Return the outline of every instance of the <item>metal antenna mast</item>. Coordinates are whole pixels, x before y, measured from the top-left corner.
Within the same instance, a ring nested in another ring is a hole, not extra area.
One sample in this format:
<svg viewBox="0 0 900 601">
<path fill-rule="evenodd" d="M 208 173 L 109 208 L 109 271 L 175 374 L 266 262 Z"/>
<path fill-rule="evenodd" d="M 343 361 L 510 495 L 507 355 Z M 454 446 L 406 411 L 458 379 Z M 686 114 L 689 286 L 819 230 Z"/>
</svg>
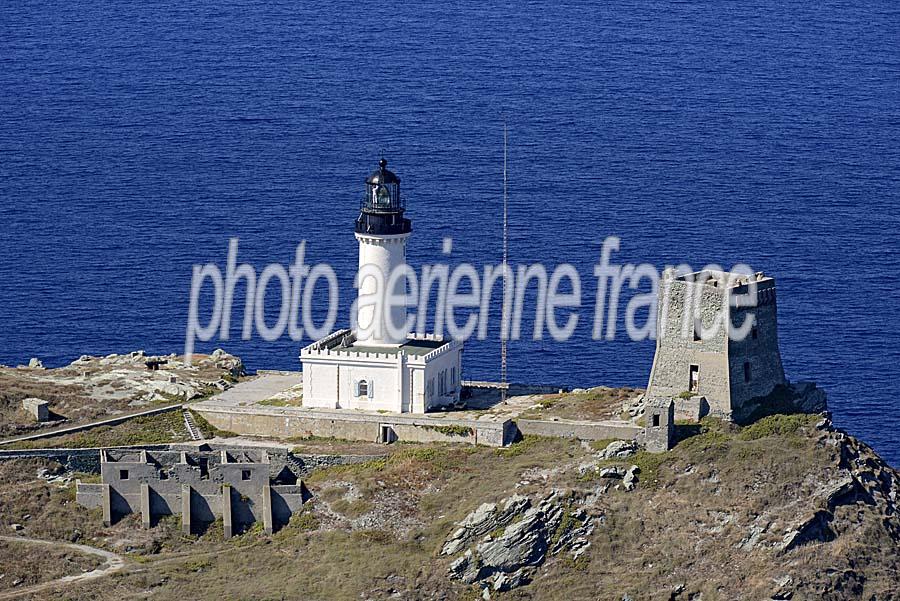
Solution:
<svg viewBox="0 0 900 601">
<path fill-rule="evenodd" d="M 502 237 L 503 251 L 502 268 L 504 276 L 503 299 L 503 306 L 506 307 L 506 296 L 509 283 L 507 274 L 508 266 L 508 181 L 507 172 L 508 150 L 508 139 L 507 126 L 504 121 L 504 131 L 503 188 L 503 230 Z M 505 402 L 507 398 L 508 383 L 507 378 L 507 333 L 505 325 L 502 321 L 507 317 L 501 310 L 501 402 Z"/>
</svg>

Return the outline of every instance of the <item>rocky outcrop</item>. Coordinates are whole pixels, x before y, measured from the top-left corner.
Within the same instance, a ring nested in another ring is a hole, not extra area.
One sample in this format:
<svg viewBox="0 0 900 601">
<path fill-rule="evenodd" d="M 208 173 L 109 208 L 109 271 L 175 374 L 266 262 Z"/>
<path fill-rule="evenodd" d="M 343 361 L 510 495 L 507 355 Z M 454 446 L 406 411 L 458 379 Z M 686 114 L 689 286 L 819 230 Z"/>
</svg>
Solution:
<svg viewBox="0 0 900 601">
<path fill-rule="evenodd" d="M 812 498 L 818 500 L 811 512 L 786 533 L 779 548 L 783 553 L 811 542 L 829 542 L 838 537 L 831 526 L 837 508 L 859 503 L 881 508 L 885 518 L 884 523 L 888 526 L 896 521 L 900 491 L 900 479 L 895 471 L 882 462 L 867 446 L 842 432 L 832 431 L 823 436 L 823 441 L 826 445 L 839 446 L 842 475 L 821 485 Z M 900 539 L 900 530 L 894 532 L 895 538 Z"/>
<path fill-rule="evenodd" d="M 530 579 L 530 568 L 541 565 L 548 555 L 555 555 L 567 551 L 576 559 L 589 547 L 588 538 L 593 531 L 592 520 L 571 493 L 567 494 L 555 490 L 536 502 L 522 495 L 514 495 L 504 500 L 500 505 L 489 503 L 481 505 L 458 524 L 458 528 L 448 537 L 441 551 L 442 555 L 453 555 L 465 551 L 450 563 L 449 572 L 451 577 L 470 584 L 478 582 L 485 583 L 497 591 L 505 591 L 526 584 Z"/>
<path fill-rule="evenodd" d="M 814 414 L 827 411 L 827 397 L 824 390 L 818 388 L 814 382 L 801 381 L 789 384 L 789 388 L 793 396 L 792 402 L 797 412 Z"/>
<path fill-rule="evenodd" d="M 102 357 L 84 355 L 70 364 L 68 368 L 73 368 L 81 372 L 81 376 L 70 378 L 72 384 L 86 385 L 91 388 L 92 396 L 117 398 L 126 395 L 134 398 L 133 404 L 137 405 L 168 400 L 189 400 L 203 396 L 215 391 L 224 391 L 233 385 L 220 376 L 223 373 L 237 379 L 245 372 L 240 358 L 229 354 L 218 348 L 210 356 L 197 356 L 192 364 L 187 364 L 174 354 L 164 355 L 147 355 L 141 350 L 125 354 L 112 354 Z M 220 375 L 214 379 L 209 379 L 210 368 L 214 368 Z M 56 376 L 57 383 L 68 383 Z M 153 366 L 158 367 L 156 371 L 151 370 Z"/>
</svg>

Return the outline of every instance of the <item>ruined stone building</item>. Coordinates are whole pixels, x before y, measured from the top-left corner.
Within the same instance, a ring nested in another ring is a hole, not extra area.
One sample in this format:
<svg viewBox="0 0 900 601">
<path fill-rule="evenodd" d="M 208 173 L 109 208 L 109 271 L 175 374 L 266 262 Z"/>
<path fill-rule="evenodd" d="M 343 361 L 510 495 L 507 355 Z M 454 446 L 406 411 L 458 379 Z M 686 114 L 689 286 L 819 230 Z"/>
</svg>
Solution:
<svg viewBox="0 0 900 601">
<path fill-rule="evenodd" d="M 778 343 L 775 279 L 760 273 L 749 276 L 710 270 L 677 276 L 671 269 L 664 274 L 658 301 L 658 322 L 656 351 L 647 390 L 647 397 L 674 397 L 676 401 L 676 419 L 698 419 L 706 414 L 737 420 L 780 385 L 786 384 Z"/>
<path fill-rule="evenodd" d="M 117 450 L 100 450 L 101 484 L 76 482 L 76 502 L 88 508 L 102 508 L 104 523 L 108 525 L 128 514 L 140 512 L 144 528 L 150 528 L 160 516 L 181 515 L 182 531 L 187 534 L 201 530 L 221 516 L 226 539 L 258 521 L 268 534 L 289 520 L 291 515 L 300 509 L 308 493 L 284 460 L 274 460 L 266 450 L 173 451 Z"/>
</svg>

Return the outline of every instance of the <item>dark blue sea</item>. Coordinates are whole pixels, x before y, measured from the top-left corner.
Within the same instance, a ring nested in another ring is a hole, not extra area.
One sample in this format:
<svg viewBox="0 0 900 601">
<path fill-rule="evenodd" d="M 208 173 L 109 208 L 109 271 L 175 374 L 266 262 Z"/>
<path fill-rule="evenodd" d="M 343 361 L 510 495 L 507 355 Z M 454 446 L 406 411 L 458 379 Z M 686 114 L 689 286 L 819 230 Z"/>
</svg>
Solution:
<svg viewBox="0 0 900 601">
<path fill-rule="evenodd" d="M 229 237 L 240 238 L 239 260 L 256 266 L 291 261 L 297 242 L 307 240 L 307 262 L 329 261 L 341 277 L 342 325 L 352 298 L 357 249 L 352 230 L 365 178 L 383 152 L 400 176 L 414 229 L 407 256 L 413 265 L 440 261 L 443 237 L 455 239 L 450 262 L 498 262 L 501 254 L 502 127 L 509 127 L 510 262 L 572 263 L 582 276 L 585 296 L 575 339 L 564 344 L 526 340 L 509 346 L 512 381 L 646 386 L 654 342 L 591 340 L 595 263 L 605 236 L 621 236 L 620 263 L 750 265 L 778 278 L 781 349 L 789 378 L 814 380 L 827 389 L 837 423 L 870 443 L 895 465 L 900 464 L 900 252 L 900 6 L 884 2 L 653 2 L 438 2 L 424 5 L 386 0 L 377 3 L 252 1 L 123 3 L 91 1 L 55 3 L 24 0 L 0 6 L 0 362 L 15 365 L 35 356 L 56 367 L 80 356 L 141 349 L 155 353 L 182 352 L 193 264 L 224 263 Z M 238 312 L 229 341 L 212 340 L 198 349 L 222 347 L 243 357 L 249 368 L 298 368 L 299 341 L 240 340 Z M 497 379 L 499 343 L 494 339 L 468 343 L 464 370 L 470 379 Z"/>
</svg>

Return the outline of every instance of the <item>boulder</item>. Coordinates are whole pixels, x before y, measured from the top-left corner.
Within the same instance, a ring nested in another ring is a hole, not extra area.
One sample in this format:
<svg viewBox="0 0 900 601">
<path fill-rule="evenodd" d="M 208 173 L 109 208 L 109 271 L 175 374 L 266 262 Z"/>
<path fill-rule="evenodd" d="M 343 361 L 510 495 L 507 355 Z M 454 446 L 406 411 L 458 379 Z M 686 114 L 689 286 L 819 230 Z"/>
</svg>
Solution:
<svg viewBox="0 0 900 601">
<path fill-rule="evenodd" d="M 626 458 L 636 453 L 637 449 L 637 445 L 634 441 L 626 440 L 618 440 L 612 442 L 599 454 L 599 458 L 604 459 L 615 459 Z"/>
<path fill-rule="evenodd" d="M 626 472 L 623 478 L 623 485 L 626 491 L 632 490 L 636 485 L 638 481 L 637 475 L 640 471 L 639 467 L 633 464 Z"/>
<path fill-rule="evenodd" d="M 599 474 L 599 478 L 623 478 L 626 473 L 625 469 L 615 466 L 600 469 Z"/>
<path fill-rule="evenodd" d="M 485 565 L 500 571 L 510 572 L 526 565 L 536 565 L 542 562 L 547 549 L 547 542 L 544 538 L 542 519 L 544 513 L 538 508 L 533 508 L 528 510 L 522 518 L 507 528 L 505 532 L 496 539 L 481 543 L 477 548 L 477 553 Z"/>
<path fill-rule="evenodd" d="M 29 368 L 38 369 L 44 369 L 44 367 L 40 359 L 35 357 L 34 357 L 30 359 L 28 366 Z"/>
</svg>

